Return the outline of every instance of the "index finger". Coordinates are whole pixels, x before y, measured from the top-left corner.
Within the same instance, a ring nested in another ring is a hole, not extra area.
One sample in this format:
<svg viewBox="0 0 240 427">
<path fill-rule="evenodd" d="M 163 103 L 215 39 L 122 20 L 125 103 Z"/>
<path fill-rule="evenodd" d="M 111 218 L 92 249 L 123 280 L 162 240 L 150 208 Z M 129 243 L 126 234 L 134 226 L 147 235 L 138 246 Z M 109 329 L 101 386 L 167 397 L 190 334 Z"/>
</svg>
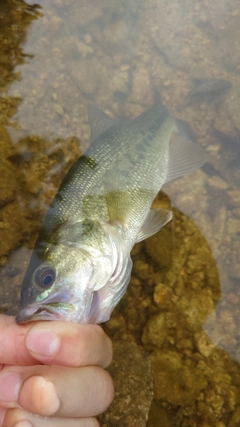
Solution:
<svg viewBox="0 0 240 427">
<path fill-rule="evenodd" d="M 112 346 L 111 341 L 99 325 L 85 325 L 56 321 L 47 321 L 30 323 L 23 325 L 17 325 L 13 316 L 0 315 L 0 364 L 15 365 L 34 365 L 40 362 L 47 364 L 52 364 L 70 366 L 77 366 L 98 365 L 102 367 L 106 367 L 110 364 L 112 357 Z"/>
<path fill-rule="evenodd" d="M 110 364 L 112 357 L 112 345 L 111 341 L 100 326 L 96 325 L 84 325 L 70 322 L 52 321 L 37 322 L 28 330 L 26 337 L 26 345 L 33 358 L 45 364 L 52 364 L 76 367 L 81 366 L 97 365 L 105 368 Z"/>
</svg>

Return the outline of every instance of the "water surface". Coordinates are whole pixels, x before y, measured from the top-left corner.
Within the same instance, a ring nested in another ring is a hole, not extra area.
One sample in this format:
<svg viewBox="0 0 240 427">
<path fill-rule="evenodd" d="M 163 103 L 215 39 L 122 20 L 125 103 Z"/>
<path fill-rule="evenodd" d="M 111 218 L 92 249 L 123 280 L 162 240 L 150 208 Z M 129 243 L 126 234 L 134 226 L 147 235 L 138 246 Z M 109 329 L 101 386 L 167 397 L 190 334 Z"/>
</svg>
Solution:
<svg viewBox="0 0 240 427">
<path fill-rule="evenodd" d="M 114 117 L 135 117 L 152 105 L 158 92 L 171 114 L 180 120 L 184 135 L 202 145 L 206 151 L 207 162 L 202 169 L 167 185 L 164 191 L 169 197 L 163 195 L 154 203 L 174 206 L 174 220 L 158 234 L 136 246 L 133 252 L 134 266 L 130 288 L 105 328 L 113 339 L 129 339 L 144 347 L 151 356 L 154 381 L 154 397 L 148 426 L 197 427 L 237 427 L 240 423 L 239 399 L 240 391 L 240 337 L 239 332 L 240 310 L 240 168 L 240 51 L 239 46 L 240 6 L 238 1 L 185 1 L 148 0 L 119 2 L 63 0 L 32 2 L 9 0 L 0 4 L 0 150 L 1 154 L 0 173 L 0 290 L 2 310 L 15 309 L 18 302 L 21 283 L 43 217 L 62 179 L 71 165 L 90 143 L 90 134 L 85 105 L 90 100 Z"/>
</svg>

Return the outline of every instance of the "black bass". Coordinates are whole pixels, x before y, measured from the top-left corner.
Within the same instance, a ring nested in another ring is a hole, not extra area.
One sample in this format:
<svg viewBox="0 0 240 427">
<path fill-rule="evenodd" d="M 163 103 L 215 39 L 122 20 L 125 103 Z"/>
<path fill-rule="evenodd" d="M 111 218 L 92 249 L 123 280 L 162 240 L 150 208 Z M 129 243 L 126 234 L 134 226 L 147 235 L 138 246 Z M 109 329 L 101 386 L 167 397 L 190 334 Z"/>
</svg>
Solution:
<svg viewBox="0 0 240 427">
<path fill-rule="evenodd" d="M 77 160 L 65 177 L 48 211 L 39 234 L 22 286 L 20 311 L 16 319 L 19 324 L 34 320 L 63 320 L 84 323 L 100 323 L 108 320 L 113 310 L 125 292 L 130 279 L 132 264 L 130 252 L 134 244 L 154 234 L 172 218 L 172 212 L 161 209 L 151 209 L 151 204 L 164 183 L 190 172 L 204 163 L 204 156 L 201 147 L 185 140 L 171 142 L 173 133 L 176 129 L 176 122 L 161 105 L 156 105 L 133 120 L 116 121 L 94 106 L 89 106 L 89 118 L 94 141 L 86 153 Z"/>
</svg>

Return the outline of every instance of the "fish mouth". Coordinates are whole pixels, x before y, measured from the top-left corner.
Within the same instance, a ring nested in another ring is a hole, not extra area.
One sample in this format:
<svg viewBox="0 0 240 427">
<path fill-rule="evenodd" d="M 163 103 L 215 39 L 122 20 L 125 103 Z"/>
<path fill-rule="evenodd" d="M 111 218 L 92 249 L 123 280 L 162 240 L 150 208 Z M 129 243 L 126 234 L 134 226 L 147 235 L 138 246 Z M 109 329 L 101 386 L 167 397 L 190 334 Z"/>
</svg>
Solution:
<svg viewBox="0 0 240 427">
<path fill-rule="evenodd" d="M 58 303 L 54 304 L 46 304 L 41 306 L 34 304 L 25 308 L 21 309 L 19 313 L 16 317 L 16 323 L 21 324 L 27 323 L 31 321 L 41 320 L 60 320 L 64 321 L 68 320 L 71 321 L 75 312 L 74 306 L 71 304 L 67 304 Z"/>
<path fill-rule="evenodd" d="M 74 303 L 75 303 L 73 296 L 66 293 L 59 293 L 45 299 L 40 302 L 35 302 L 31 304 L 27 305 L 20 309 L 19 313 L 16 317 L 16 323 L 21 324 L 27 323 L 33 321 L 42 320 L 53 320 L 72 321 L 74 317 L 76 310 Z"/>
</svg>

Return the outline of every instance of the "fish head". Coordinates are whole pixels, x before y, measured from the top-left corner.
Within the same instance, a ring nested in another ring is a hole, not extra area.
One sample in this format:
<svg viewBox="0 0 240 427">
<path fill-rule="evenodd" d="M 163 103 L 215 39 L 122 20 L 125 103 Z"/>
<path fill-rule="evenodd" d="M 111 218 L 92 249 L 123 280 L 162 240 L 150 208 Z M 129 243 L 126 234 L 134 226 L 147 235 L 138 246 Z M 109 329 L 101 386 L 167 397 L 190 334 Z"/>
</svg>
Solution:
<svg viewBox="0 0 240 427">
<path fill-rule="evenodd" d="M 112 253 L 111 248 L 105 243 L 101 245 L 102 239 L 102 231 L 99 237 L 95 229 L 95 238 L 100 247 L 93 246 L 91 232 L 89 235 L 89 243 L 86 244 L 84 237 L 80 243 L 76 241 L 76 233 L 74 239 L 70 237 L 59 241 L 56 245 L 50 245 L 40 258 L 39 251 L 35 248 L 27 271 L 22 285 L 21 304 L 20 312 L 16 318 L 17 323 L 24 323 L 36 320 L 59 320 L 72 321 L 82 323 L 90 323 L 93 300 L 94 293 L 103 287 L 110 279 L 113 271 L 114 265 L 112 261 Z"/>
</svg>

